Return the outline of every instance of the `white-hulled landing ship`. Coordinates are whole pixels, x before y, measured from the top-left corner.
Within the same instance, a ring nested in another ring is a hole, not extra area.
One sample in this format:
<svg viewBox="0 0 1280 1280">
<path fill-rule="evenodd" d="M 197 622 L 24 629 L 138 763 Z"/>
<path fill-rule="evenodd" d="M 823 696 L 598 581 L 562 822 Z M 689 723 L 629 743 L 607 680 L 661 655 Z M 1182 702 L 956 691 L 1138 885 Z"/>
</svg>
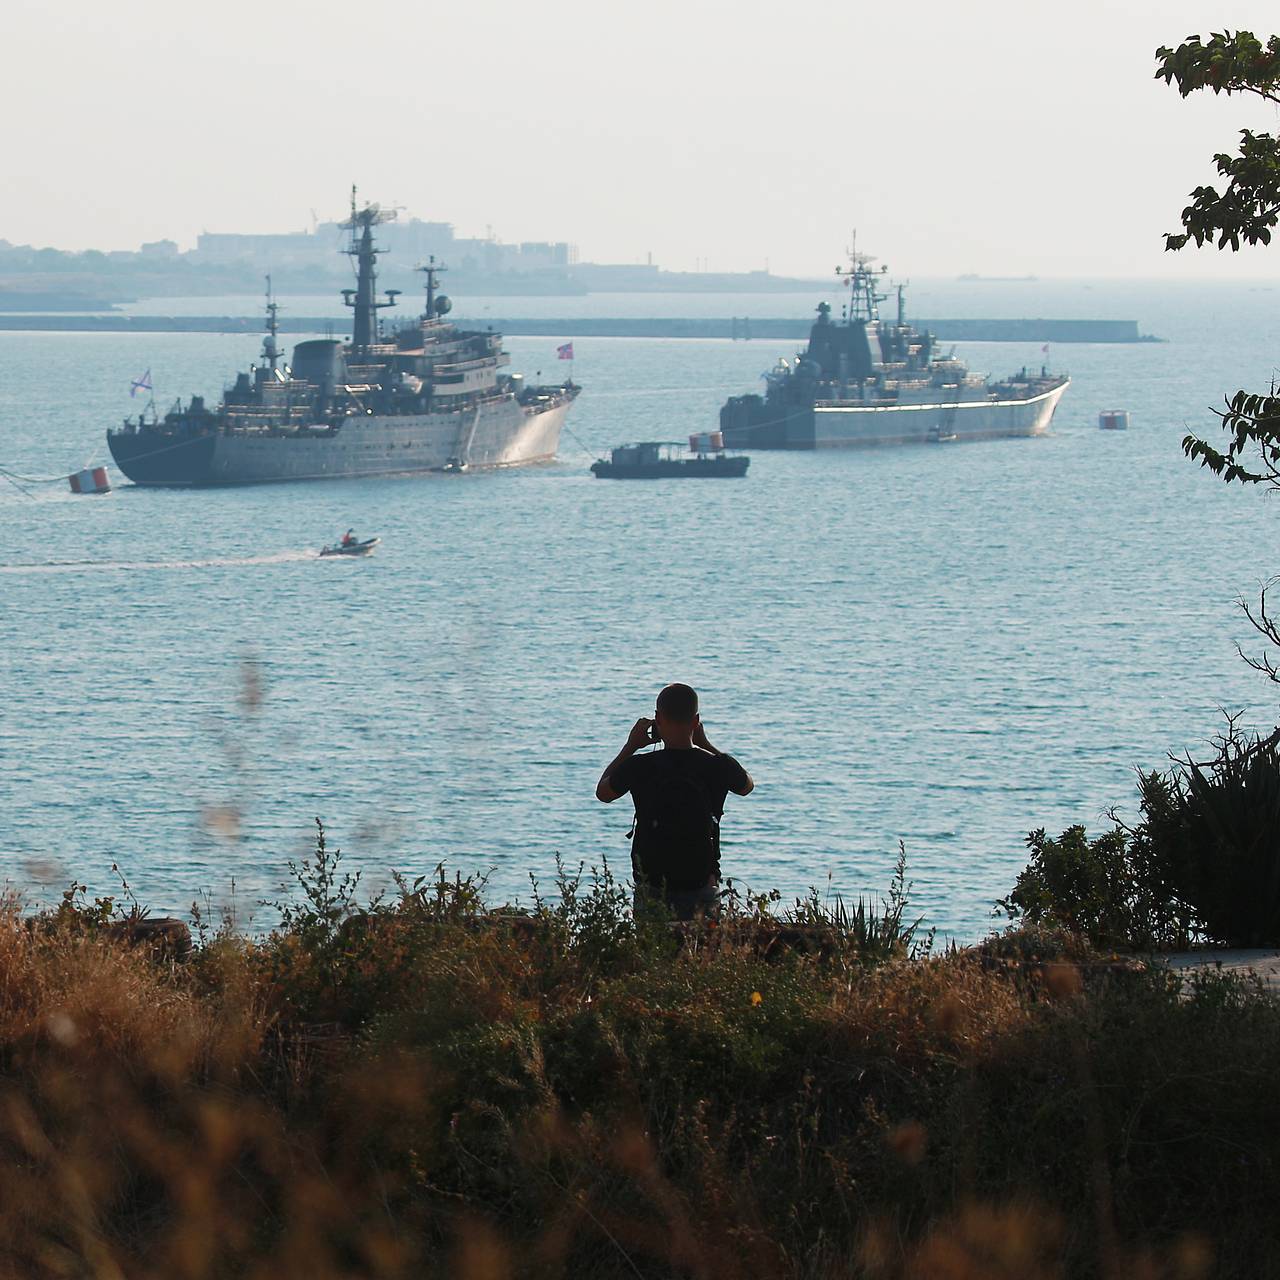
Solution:
<svg viewBox="0 0 1280 1280">
<path fill-rule="evenodd" d="M 1047 430 L 1070 378 L 1041 369 L 1037 372 L 1025 370 L 998 383 L 972 372 L 952 354 L 938 356 L 934 335 L 919 331 L 905 320 L 904 288 L 899 286 L 896 323 L 882 321 L 877 305 L 886 298 L 877 292 L 877 276 L 869 257 L 852 252 L 849 269 L 836 268 L 850 295 L 841 321 L 833 322 L 828 303 L 820 303 L 807 348 L 791 362 L 782 359 L 766 377 L 766 393 L 732 397 L 721 410 L 720 423 L 726 445 L 742 448 L 810 450 L 882 444 L 932 443 L 1041 435 Z"/>
</svg>

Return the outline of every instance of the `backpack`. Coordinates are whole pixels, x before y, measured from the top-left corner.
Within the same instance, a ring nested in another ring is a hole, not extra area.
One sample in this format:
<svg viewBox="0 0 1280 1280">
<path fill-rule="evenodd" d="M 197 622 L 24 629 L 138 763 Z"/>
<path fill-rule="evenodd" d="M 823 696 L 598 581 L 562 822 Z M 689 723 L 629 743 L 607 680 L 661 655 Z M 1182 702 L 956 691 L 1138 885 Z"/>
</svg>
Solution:
<svg viewBox="0 0 1280 1280">
<path fill-rule="evenodd" d="M 700 888 L 709 882 L 718 865 L 718 819 L 705 792 L 687 774 L 668 763 L 658 770 L 660 784 L 642 819 L 637 815 L 635 832 L 644 836 L 633 843 L 633 862 L 639 864 L 635 846 L 639 843 L 643 866 L 636 865 L 637 877 L 655 885 L 663 881 L 669 889 L 679 891 Z"/>
</svg>

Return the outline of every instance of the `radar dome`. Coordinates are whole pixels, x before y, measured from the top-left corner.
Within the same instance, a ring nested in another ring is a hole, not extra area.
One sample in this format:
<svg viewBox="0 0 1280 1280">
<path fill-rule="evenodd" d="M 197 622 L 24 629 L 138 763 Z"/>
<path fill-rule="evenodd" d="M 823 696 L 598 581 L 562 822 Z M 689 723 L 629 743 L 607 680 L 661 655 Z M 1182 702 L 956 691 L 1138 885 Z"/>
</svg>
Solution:
<svg viewBox="0 0 1280 1280">
<path fill-rule="evenodd" d="M 435 312 L 438 316 L 442 316 L 448 313 L 452 308 L 452 303 L 450 298 L 446 295 L 441 295 L 435 299 L 434 307 Z"/>
</svg>

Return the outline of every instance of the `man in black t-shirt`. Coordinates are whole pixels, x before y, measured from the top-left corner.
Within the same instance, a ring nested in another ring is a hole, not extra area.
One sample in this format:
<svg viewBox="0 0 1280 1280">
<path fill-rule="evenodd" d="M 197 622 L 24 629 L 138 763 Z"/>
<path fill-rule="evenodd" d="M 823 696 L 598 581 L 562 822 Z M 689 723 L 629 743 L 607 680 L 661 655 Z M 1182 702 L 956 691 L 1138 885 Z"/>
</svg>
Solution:
<svg viewBox="0 0 1280 1280">
<path fill-rule="evenodd" d="M 728 791 L 745 796 L 755 788 L 752 779 L 734 758 L 718 751 L 708 740 L 699 718 L 697 693 L 686 684 L 670 684 L 658 694 L 654 720 L 640 718 L 633 727 L 621 752 L 606 768 L 597 785 L 596 797 L 607 804 L 630 792 L 636 808 L 632 852 L 637 907 L 647 896 L 659 897 L 682 919 L 688 919 L 715 906 L 719 879 L 719 825 Z M 662 741 L 663 751 L 638 755 L 643 746 Z"/>
</svg>

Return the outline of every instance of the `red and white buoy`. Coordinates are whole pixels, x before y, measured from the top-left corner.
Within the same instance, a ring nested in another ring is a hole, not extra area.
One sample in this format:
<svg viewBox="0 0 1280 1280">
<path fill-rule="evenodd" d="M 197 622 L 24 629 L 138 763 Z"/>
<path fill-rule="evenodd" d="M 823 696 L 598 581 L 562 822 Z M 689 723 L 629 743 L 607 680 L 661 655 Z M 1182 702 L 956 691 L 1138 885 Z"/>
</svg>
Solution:
<svg viewBox="0 0 1280 1280">
<path fill-rule="evenodd" d="M 68 478 L 71 492 L 75 494 L 98 494 L 110 492 L 111 488 L 105 466 L 100 466 L 89 469 L 85 469 L 72 474 Z"/>
<path fill-rule="evenodd" d="M 691 452 L 704 453 L 722 450 L 724 446 L 723 434 L 719 431 L 691 434 L 689 438 L 689 448 Z"/>
</svg>

